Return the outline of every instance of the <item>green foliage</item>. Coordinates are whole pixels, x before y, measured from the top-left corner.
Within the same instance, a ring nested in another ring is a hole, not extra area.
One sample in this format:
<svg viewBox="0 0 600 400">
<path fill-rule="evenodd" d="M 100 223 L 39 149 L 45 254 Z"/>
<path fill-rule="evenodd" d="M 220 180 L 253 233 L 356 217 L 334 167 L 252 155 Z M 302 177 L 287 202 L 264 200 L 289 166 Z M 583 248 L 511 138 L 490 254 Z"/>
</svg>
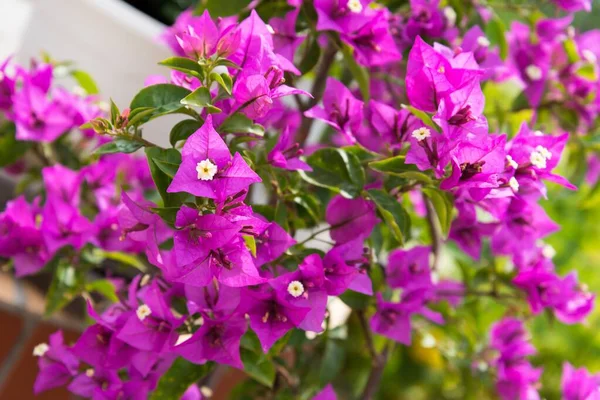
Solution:
<svg viewBox="0 0 600 400">
<path fill-rule="evenodd" d="M 176 143 L 180 141 L 184 141 L 195 132 L 202 126 L 202 122 L 195 120 L 190 119 L 178 122 L 172 129 L 169 136 L 169 140 L 171 145 L 175 147 Z"/>
<path fill-rule="evenodd" d="M 179 399 L 190 386 L 209 374 L 214 367 L 214 363 L 210 362 L 200 365 L 194 364 L 180 357 L 178 357 L 166 373 L 160 379 L 157 388 L 151 393 L 150 400 L 174 400 Z"/>
<path fill-rule="evenodd" d="M 223 133 L 242 133 L 256 135 L 261 137 L 265 134 L 265 129 L 260 125 L 255 123 L 250 119 L 243 114 L 238 112 L 232 115 L 225 120 L 219 127 L 219 131 Z"/>
<path fill-rule="evenodd" d="M 111 142 L 106 143 L 95 150 L 93 154 L 100 155 L 104 154 L 123 153 L 132 153 L 140 149 L 144 145 L 140 142 L 126 137 L 121 137 L 116 139 Z"/>
<path fill-rule="evenodd" d="M 377 207 L 379 213 L 392 233 L 395 239 L 400 243 L 402 243 L 410 237 L 410 217 L 399 202 L 393 197 L 384 191 L 377 189 L 371 189 L 367 191 L 369 197 L 373 200 Z"/>
<path fill-rule="evenodd" d="M 166 191 L 172 180 L 173 176 L 181 162 L 181 153 L 174 149 L 163 149 L 155 147 L 149 147 L 145 149 L 152 176 L 165 206 L 176 206 L 181 204 L 182 195 L 175 193 L 167 193 Z"/>
<path fill-rule="evenodd" d="M 15 135 L 15 125 L 7 122 L 0 126 L 0 167 L 12 164 L 18 160 L 31 146 L 31 142 L 21 141 L 16 140 Z"/>
<path fill-rule="evenodd" d="M 313 171 L 309 172 L 300 171 L 302 178 L 308 182 L 317 186 L 324 187 L 339 193 L 343 196 L 349 198 L 357 197 L 360 193 L 365 183 L 365 173 L 358 158 L 353 154 L 341 149 L 327 148 L 318 150 L 307 158 L 308 164 L 312 167 Z"/>
<path fill-rule="evenodd" d="M 213 18 L 233 15 L 239 13 L 246 7 L 250 4 L 251 0 L 229 0 L 225 1 L 221 0 L 208 0 L 200 2 L 201 3 L 196 9 L 196 14 L 199 14 L 205 10 L 208 10 Z"/>
<path fill-rule="evenodd" d="M 186 113 L 180 101 L 192 92 L 187 89 L 180 86 L 169 84 L 156 84 L 142 89 L 132 100 L 130 106 L 131 112 L 129 121 L 131 125 L 137 125 L 162 115 L 180 112 Z M 143 110 L 138 114 L 135 110 Z"/>
<path fill-rule="evenodd" d="M 47 294 L 44 315 L 48 317 L 59 311 L 81 293 L 84 287 L 84 278 L 82 269 L 74 266 L 66 259 L 62 258 L 63 254 L 59 252 L 50 263 L 50 267 L 53 271 L 53 278 Z"/>
</svg>

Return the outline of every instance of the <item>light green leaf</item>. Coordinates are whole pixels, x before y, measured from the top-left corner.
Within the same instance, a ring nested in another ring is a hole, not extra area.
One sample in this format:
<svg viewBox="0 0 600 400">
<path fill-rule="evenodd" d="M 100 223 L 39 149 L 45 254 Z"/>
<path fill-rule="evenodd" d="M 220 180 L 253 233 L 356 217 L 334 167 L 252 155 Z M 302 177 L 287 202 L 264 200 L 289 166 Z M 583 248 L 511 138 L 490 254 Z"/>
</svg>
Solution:
<svg viewBox="0 0 600 400">
<path fill-rule="evenodd" d="M 449 193 L 433 188 L 422 188 L 423 194 L 429 198 L 434 208 L 440 223 L 440 226 L 445 237 L 447 236 L 451 225 L 453 208 L 454 206 L 452 198 Z"/>
<path fill-rule="evenodd" d="M 72 70 L 71 74 L 81 88 L 83 88 L 88 95 L 94 95 L 99 93 L 99 90 L 95 81 L 91 76 L 91 75 L 84 71 L 80 70 Z"/>
<path fill-rule="evenodd" d="M 56 268 L 53 272 L 53 278 L 46 297 L 46 302 L 44 316 L 48 317 L 60 310 L 80 294 L 83 288 L 83 275 L 82 270 L 68 264 L 67 261 L 56 256 L 54 260 L 50 263 L 56 264 Z"/>
<path fill-rule="evenodd" d="M 116 288 L 114 284 L 110 281 L 106 279 L 99 279 L 86 284 L 84 289 L 88 292 L 97 292 L 101 294 L 109 300 L 114 303 L 120 301 L 116 293 Z"/>
<path fill-rule="evenodd" d="M 254 257 L 256 257 L 257 248 L 256 245 L 255 237 L 251 235 L 243 235 L 243 238 L 246 246 L 253 256 Z"/>
<path fill-rule="evenodd" d="M 345 66 L 349 69 L 353 76 L 359 86 L 363 101 L 367 102 L 370 98 L 369 75 L 367 69 L 358 65 L 355 57 L 353 53 L 353 49 L 349 45 L 343 44 L 342 47 L 342 52 L 344 59 Z"/>
<path fill-rule="evenodd" d="M 369 196 L 375 203 L 379 212 L 395 238 L 399 243 L 403 244 L 410 236 L 410 217 L 399 202 L 393 197 L 384 191 L 377 189 L 371 189 L 367 191 Z"/>
<path fill-rule="evenodd" d="M 208 374 L 214 368 L 214 363 L 210 362 L 200 365 L 193 364 L 179 356 L 164 375 L 160 379 L 156 388 L 149 398 L 152 400 L 175 400 L 180 399 L 184 392 L 193 384 L 197 382 Z"/>
<path fill-rule="evenodd" d="M 210 77 L 212 80 L 216 82 L 225 90 L 227 94 L 231 95 L 232 93 L 232 86 L 233 84 L 231 76 L 226 72 L 220 74 L 216 72 L 211 72 Z"/>
<path fill-rule="evenodd" d="M 171 57 L 159 62 L 159 64 L 195 77 L 201 80 L 204 79 L 205 73 L 203 68 L 200 64 L 193 60 L 188 58 L 182 57 Z"/>
</svg>

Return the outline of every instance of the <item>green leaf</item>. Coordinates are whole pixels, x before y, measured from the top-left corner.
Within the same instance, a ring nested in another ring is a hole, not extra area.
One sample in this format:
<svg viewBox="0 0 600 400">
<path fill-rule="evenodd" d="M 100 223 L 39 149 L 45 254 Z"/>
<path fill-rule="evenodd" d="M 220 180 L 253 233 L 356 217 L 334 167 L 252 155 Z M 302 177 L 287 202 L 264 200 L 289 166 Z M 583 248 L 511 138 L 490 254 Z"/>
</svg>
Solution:
<svg viewBox="0 0 600 400">
<path fill-rule="evenodd" d="M 173 164 L 179 165 L 181 162 L 181 154 L 176 149 L 162 149 L 155 147 L 151 147 L 146 149 L 146 153 L 150 169 L 153 179 L 162 198 L 165 206 L 175 206 L 180 205 L 181 195 L 176 193 L 167 193 L 166 191 L 173 178 L 163 171 L 167 167 L 170 171 Z"/>
<path fill-rule="evenodd" d="M 71 74 L 81 88 L 83 88 L 88 95 L 94 95 L 100 93 L 96 83 L 89 73 L 81 70 L 72 70 Z"/>
<path fill-rule="evenodd" d="M 153 400 L 179 399 L 183 394 L 192 384 L 197 382 L 208 374 L 214 367 L 214 362 L 207 362 L 206 364 L 198 365 L 191 363 L 179 356 L 164 375 L 160 379 L 156 388 L 149 398 Z"/>
<path fill-rule="evenodd" d="M 205 87 L 200 87 L 194 91 L 181 100 L 181 104 L 198 107 L 207 108 L 208 113 L 217 113 L 222 111 L 211 104 L 212 98 L 209 89 Z"/>
<path fill-rule="evenodd" d="M 596 69 L 594 65 L 590 63 L 585 63 L 576 70 L 575 73 L 578 76 L 591 82 L 595 82 L 597 79 L 597 73 Z"/>
<path fill-rule="evenodd" d="M 194 12 L 198 15 L 204 11 L 204 10 L 208 10 L 210 13 L 212 18 L 235 15 L 241 12 L 250 4 L 251 0 L 209 0 L 201 2 Z"/>
<path fill-rule="evenodd" d="M 378 158 L 379 154 L 371 151 L 359 145 L 355 145 L 351 146 L 346 146 L 342 148 L 344 150 L 356 156 L 361 162 L 365 162 L 372 161 Z"/>
<path fill-rule="evenodd" d="M 139 122 L 145 122 L 153 118 L 170 113 L 179 112 L 184 108 L 181 103 L 182 99 L 189 95 L 191 91 L 180 86 L 169 84 L 156 84 L 142 89 L 133 99 L 130 105 L 131 112 L 134 114 L 138 108 L 145 108 L 147 112 L 151 107 L 154 111 L 145 116 Z M 130 124 L 133 124 L 132 117 L 130 117 Z"/>
<path fill-rule="evenodd" d="M 410 236 L 410 217 L 399 202 L 393 197 L 384 191 L 377 189 L 370 189 L 368 192 L 369 196 L 375 203 L 386 224 L 390 229 L 396 240 L 401 244 Z"/>
<path fill-rule="evenodd" d="M 365 183 L 365 173 L 358 158 L 353 154 L 342 149 L 332 148 L 327 148 L 318 150 L 307 158 L 308 164 L 312 167 L 313 171 L 309 172 L 303 171 L 299 171 L 303 179 L 314 185 L 327 188 L 339 193 L 345 197 L 350 198 L 354 198 L 359 195 Z"/>
<path fill-rule="evenodd" d="M 408 110 L 409 111 L 416 117 L 420 119 L 424 124 L 434 129 L 439 132 L 441 131 L 441 128 L 434 122 L 429 114 L 414 107 L 409 105 L 404 105 L 404 103 L 401 107 Z"/>
<path fill-rule="evenodd" d="M 264 136 L 265 130 L 263 126 L 255 123 L 250 119 L 243 114 L 238 112 L 232 115 L 225 120 L 219 127 L 220 133 L 242 133 L 251 134 L 259 136 Z"/>
<path fill-rule="evenodd" d="M 110 111 L 111 123 L 114 125 L 119 117 L 120 117 L 121 113 L 118 107 L 115 103 L 111 97 L 110 102 Z"/>
<path fill-rule="evenodd" d="M 80 294 L 83 288 L 83 275 L 82 270 L 70 265 L 64 260 L 56 256 L 58 265 L 53 273 L 53 278 L 46 297 L 46 302 L 44 316 L 48 317 L 60 310 Z"/>
<path fill-rule="evenodd" d="M 304 54 L 302 59 L 298 65 L 302 75 L 303 75 L 311 71 L 317 64 L 321 54 L 321 47 L 318 42 L 317 38 L 315 36 L 311 36 L 311 40 L 307 42 Z"/>
<path fill-rule="evenodd" d="M 454 204 L 451 195 L 448 193 L 435 188 L 422 188 L 423 194 L 429 198 L 434 208 L 440 223 L 440 226 L 445 237 L 448 235 L 452 219 L 452 215 Z"/>
<path fill-rule="evenodd" d="M 114 284 L 110 281 L 106 279 L 100 279 L 89 283 L 85 284 L 85 290 L 89 292 L 97 292 L 101 294 L 109 300 L 114 303 L 118 302 L 119 299 L 116 293 L 116 288 Z"/>
<path fill-rule="evenodd" d="M 272 388 L 273 386 L 276 375 L 276 371 L 273 362 L 266 357 L 262 352 L 256 352 L 243 347 L 240 350 L 241 358 L 244 365 L 244 371 L 255 380 L 265 386 Z"/>
<path fill-rule="evenodd" d="M 344 59 L 344 64 L 350 71 L 357 83 L 359 87 L 363 100 L 363 101 L 367 102 L 370 96 L 369 81 L 369 75 L 367 69 L 358 65 L 354 56 L 352 47 L 351 47 L 343 43 L 342 48 L 342 52 Z"/>
<path fill-rule="evenodd" d="M 170 133 L 169 139 L 172 146 L 174 147 L 178 141 L 185 140 L 195 132 L 202 127 L 202 122 L 195 120 L 189 119 L 191 120 L 184 120 L 177 123 L 172 129 Z"/>
<path fill-rule="evenodd" d="M 166 66 L 174 70 L 176 70 L 195 77 L 203 81 L 205 74 L 204 69 L 200 64 L 193 60 L 188 58 L 182 57 L 171 57 L 159 62 L 159 65 Z"/>
<path fill-rule="evenodd" d="M 345 348 L 337 340 L 329 339 L 325 346 L 325 350 L 321 364 L 319 376 L 321 386 L 324 386 L 335 379 L 345 364 Z"/>
<path fill-rule="evenodd" d="M 361 293 L 356 292 L 348 290 L 338 297 L 344 302 L 344 303 L 350 307 L 355 310 L 363 310 L 367 308 L 371 301 L 371 297 Z"/>
<path fill-rule="evenodd" d="M 118 138 L 110 142 L 105 144 L 94 150 L 94 154 L 100 155 L 102 154 L 125 153 L 132 153 L 143 147 L 142 143 L 133 140 L 129 140 L 125 138 Z"/>
<path fill-rule="evenodd" d="M 257 248 L 256 244 L 255 237 L 251 235 L 243 235 L 243 238 L 246 246 L 253 256 L 254 257 L 256 257 Z"/>
<path fill-rule="evenodd" d="M 0 127 L 0 167 L 12 164 L 18 160 L 31 146 L 33 142 L 21 141 L 17 140 L 15 136 L 15 125 L 11 123 L 6 123 Z"/>
<path fill-rule="evenodd" d="M 562 43 L 566 54 L 570 63 L 575 63 L 579 61 L 580 60 L 579 53 L 578 51 L 576 42 L 571 38 L 566 38 Z"/>
<path fill-rule="evenodd" d="M 405 155 L 400 155 L 383 160 L 375 161 L 368 164 L 370 168 L 379 172 L 386 173 L 392 175 L 415 180 L 428 184 L 434 183 L 433 181 L 429 176 L 422 172 L 420 172 L 416 166 L 412 164 L 405 164 Z"/>
<path fill-rule="evenodd" d="M 504 24 L 501 19 L 495 16 L 485 25 L 485 33 L 491 44 L 498 46 L 499 50 L 499 54 L 502 59 L 506 59 L 508 52 L 508 43 L 506 37 L 506 29 Z"/>
<path fill-rule="evenodd" d="M 144 264 L 140 259 L 133 255 L 121 252 L 115 251 L 104 251 L 100 249 L 94 249 L 102 252 L 102 256 L 106 259 L 109 259 L 117 262 L 121 264 L 127 265 L 135 268 L 142 272 L 146 272 L 148 270 Z"/>
<path fill-rule="evenodd" d="M 220 74 L 216 72 L 211 72 L 210 77 L 212 80 L 216 82 L 230 95 L 232 94 L 232 88 L 233 82 L 231 76 L 226 72 Z"/>
</svg>

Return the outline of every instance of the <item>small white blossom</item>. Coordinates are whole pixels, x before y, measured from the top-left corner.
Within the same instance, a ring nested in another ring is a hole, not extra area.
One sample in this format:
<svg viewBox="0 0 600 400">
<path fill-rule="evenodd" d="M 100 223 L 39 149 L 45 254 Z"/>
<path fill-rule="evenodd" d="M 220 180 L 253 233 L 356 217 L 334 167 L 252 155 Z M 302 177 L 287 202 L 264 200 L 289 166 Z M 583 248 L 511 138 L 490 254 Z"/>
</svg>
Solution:
<svg viewBox="0 0 600 400">
<path fill-rule="evenodd" d="M 39 343 L 41 344 L 36 345 L 33 350 L 33 355 L 37 357 L 41 357 L 44 356 L 49 349 L 49 348 L 48 344 L 44 343 Z"/>
<path fill-rule="evenodd" d="M 411 133 L 412 137 L 419 141 L 422 141 L 431 136 L 431 132 L 428 128 L 424 127 L 415 130 Z"/>
<path fill-rule="evenodd" d="M 538 145 L 535 150 L 541 154 L 542 156 L 548 160 L 550 160 L 552 157 L 552 153 L 546 148 L 540 145 Z"/>
<path fill-rule="evenodd" d="M 299 281 L 294 281 L 290 282 L 287 288 L 288 293 L 294 297 L 296 298 L 300 296 L 304 293 L 304 288 L 303 284 Z"/>
<path fill-rule="evenodd" d="M 488 370 L 488 364 L 484 361 L 479 361 L 477 364 L 477 369 L 482 372 L 484 372 Z"/>
<path fill-rule="evenodd" d="M 544 136 L 544 134 L 541 130 L 537 130 L 533 132 L 534 136 Z"/>
<path fill-rule="evenodd" d="M 200 389 L 200 391 L 203 397 L 208 398 L 212 397 L 213 395 L 213 390 L 210 388 L 206 386 L 202 386 Z"/>
<path fill-rule="evenodd" d="M 456 11 L 451 7 L 448 6 L 443 9 L 443 13 L 447 20 L 449 26 L 454 26 L 456 22 L 457 16 Z"/>
<path fill-rule="evenodd" d="M 544 244 L 542 248 L 542 255 L 546 258 L 551 259 L 556 255 L 556 251 L 552 246 L 548 244 Z"/>
<path fill-rule="evenodd" d="M 519 184 L 516 178 L 515 177 L 511 177 L 509 181 L 509 186 L 511 187 L 514 192 L 518 192 L 519 188 Z"/>
<path fill-rule="evenodd" d="M 267 24 L 266 27 L 267 31 L 272 34 L 275 34 L 275 31 L 271 25 Z"/>
<path fill-rule="evenodd" d="M 435 337 L 429 333 L 425 333 L 427 334 L 424 334 L 421 340 L 421 347 L 426 348 L 434 348 L 437 343 L 437 341 Z"/>
<path fill-rule="evenodd" d="M 197 179 L 205 181 L 209 181 L 213 179 L 217 172 L 217 166 L 207 159 L 205 159 L 197 164 L 196 168 L 197 174 Z"/>
<path fill-rule="evenodd" d="M 143 304 L 138 307 L 136 311 L 136 314 L 139 320 L 142 321 L 147 317 L 151 315 L 151 309 L 145 304 Z"/>
<path fill-rule="evenodd" d="M 489 47 L 491 44 L 489 40 L 484 36 L 480 36 L 477 38 L 477 42 L 479 46 L 484 47 Z"/>
<path fill-rule="evenodd" d="M 529 79 L 533 81 L 537 81 L 541 79 L 542 77 L 542 72 L 541 68 L 533 64 L 528 66 L 525 69 L 525 73 Z"/>
<path fill-rule="evenodd" d="M 597 58 L 595 54 L 591 51 L 588 49 L 583 49 L 581 53 L 583 58 L 590 63 L 595 64 L 597 60 Z"/>
<path fill-rule="evenodd" d="M 88 368 L 85 372 L 86 376 L 91 378 L 92 377 L 94 376 L 94 369 L 90 368 Z"/>
<path fill-rule="evenodd" d="M 545 169 L 547 165 L 546 164 L 546 159 L 541 153 L 537 151 L 533 151 L 530 156 L 530 161 L 532 165 L 540 169 Z"/>
<path fill-rule="evenodd" d="M 566 31 L 569 38 L 573 38 L 574 37 L 576 32 L 574 27 L 573 26 L 569 26 Z"/>
<path fill-rule="evenodd" d="M 356 13 L 361 13 L 363 9 L 363 6 L 360 0 L 348 0 L 347 5 L 348 8 L 351 12 Z"/>
<path fill-rule="evenodd" d="M 517 169 L 518 169 L 519 165 L 518 164 L 510 155 L 506 155 L 506 158 L 507 162 L 512 168 Z"/>
</svg>

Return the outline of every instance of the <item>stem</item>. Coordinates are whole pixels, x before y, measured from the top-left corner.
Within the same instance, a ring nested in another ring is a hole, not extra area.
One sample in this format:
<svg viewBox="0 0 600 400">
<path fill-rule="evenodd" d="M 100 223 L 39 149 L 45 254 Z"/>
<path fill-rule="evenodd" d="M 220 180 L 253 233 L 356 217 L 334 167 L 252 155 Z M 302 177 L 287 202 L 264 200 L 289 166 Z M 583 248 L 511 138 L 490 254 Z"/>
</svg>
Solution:
<svg viewBox="0 0 600 400">
<path fill-rule="evenodd" d="M 428 198 L 424 197 L 427 212 L 426 215 L 427 221 L 430 229 L 430 233 L 432 238 L 432 251 L 434 256 L 434 260 L 431 269 L 433 271 L 437 271 L 439 268 L 439 263 L 440 259 L 439 255 L 443 241 L 442 240 L 442 234 L 441 229 L 437 215 L 433 206 L 431 202 Z"/>
<path fill-rule="evenodd" d="M 363 310 L 358 310 L 357 315 L 359 319 L 361 327 L 363 331 L 369 352 L 375 364 L 379 357 L 374 346 L 373 337 L 366 318 L 365 314 Z"/>
<path fill-rule="evenodd" d="M 375 359 L 375 364 L 370 373 L 367 383 L 363 392 L 361 396 L 361 400 L 371 400 L 378 390 L 385 366 L 387 362 L 389 355 L 392 346 L 390 342 L 387 342 L 381 354 L 378 355 Z"/>
<path fill-rule="evenodd" d="M 321 99 L 324 93 L 329 70 L 334 60 L 337 53 L 337 47 L 330 41 L 327 48 L 326 48 L 318 68 L 314 82 L 310 93 L 314 96 L 305 107 L 306 110 L 315 106 Z M 314 122 L 314 119 L 303 116 L 301 125 L 296 135 L 296 141 L 301 145 L 303 145 L 307 138 Z M 301 111 L 305 111 L 303 108 Z"/>
<path fill-rule="evenodd" d="M 447 296 L 482 296 L 495 298 L 499 299 L 503 298 L 508 299 L 519 299 L 519 296 L 507 293 L 500 293 L 493 290 L 487 291 L 475 290 L 453 291 L 448 291 L 443 290 L 439 291 L 436 291 L 436 295 Z"/>
</svg>

